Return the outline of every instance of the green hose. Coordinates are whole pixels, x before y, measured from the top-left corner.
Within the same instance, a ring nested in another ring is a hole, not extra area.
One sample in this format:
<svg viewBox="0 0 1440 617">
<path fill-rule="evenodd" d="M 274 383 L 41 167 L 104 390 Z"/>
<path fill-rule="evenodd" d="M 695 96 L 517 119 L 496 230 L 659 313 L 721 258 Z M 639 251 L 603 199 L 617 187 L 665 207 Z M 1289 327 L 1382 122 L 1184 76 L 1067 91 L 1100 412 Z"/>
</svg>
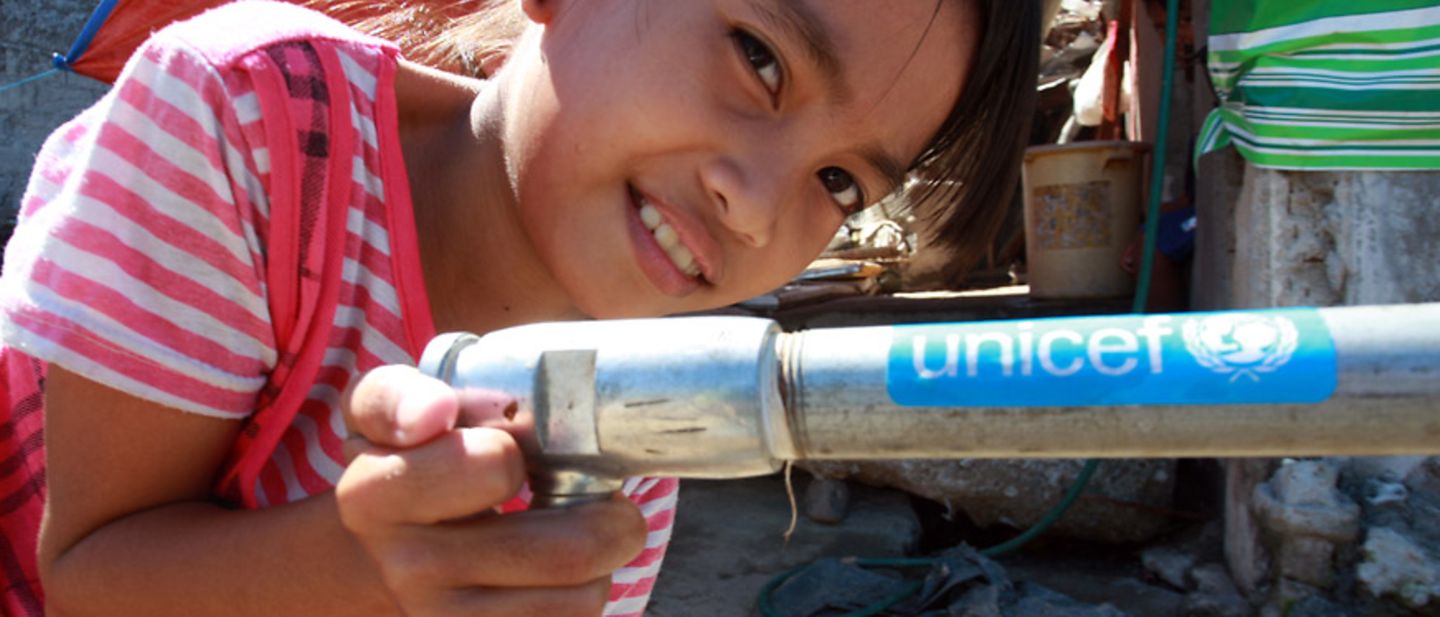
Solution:
<svg viewBox="0 0 1440 617">
<path fill-rule="evenodd" d="M 1134 313 L 1146 313 L 1155 256 L 1160 203 L 1162 199 L 1170 116 L 1178 22 L 1178 0 L 1166 0 L 1166 20 L 1161 92 L 1153 161 L 1145 219 L 1142 260 L 1132 307 Z M 985 557 L 996 557 L 1017 549 L 1041 534 L 1056 522 L 1076 501 L 1098 467 L 1100 459 L 1088 459 L 1061 501 L 1030 528 L 1008 541 L 979 551 Z M 843 617 L 871 617 L 918 592 L 923 584 L 917 581 L 909 583 L 890 596 Z M 759 609 L 763 617 L 780 617 L 773 609 L 770 598 L 774 590 L 805 567 L 801 565 L 791 569 L 770 580 L 759 592 Z M 904 559 L 862 559 L 855 562 L 860 567 L 930 567 L 935 560 L 920 558 Z"/>
<path fill-rule="evenodd" d="M 1078 498 L 1098 467 L 1099 459 L 1089 459 L 1085 464 L 1061 501 L 1036 523 L 1024 532 L 1008 541 L 979 551 L 982 556 L 996 557 L 1019 548 L 1045 531 L 1059 519 Z M 901 601 L 919 591 L 923 586 L 921 582 L 915 581 L 906 585 L 890 596 L 860 610 L 849 613 L 844 617 L 870 617 Z M 809 565 L 805 564 L 793 568 L 771 579 L 759 592 L 759 610 L 764 617 L 778 617 L 770 601 L 773 591 Z M 897 568 L 918 567 L 929 568 L 936 562 L 932 558 L 894 558 L 890 559 L 859 559 L 854 561 L 855 565 L 867 568 Z"/>
<path fill-rule="evenodd" d="M 1178 21 L 1178 0 L 1167 0 L 1163 64 L 1159 111 L 1145 223 L 1145 235 L 1141 268 L 1138 277 L 1132 313 L 1145 313 L 1151 282 L 1157 240 L 1160 202 L 1162 198 L 1170 118 Z"/>
</svg>

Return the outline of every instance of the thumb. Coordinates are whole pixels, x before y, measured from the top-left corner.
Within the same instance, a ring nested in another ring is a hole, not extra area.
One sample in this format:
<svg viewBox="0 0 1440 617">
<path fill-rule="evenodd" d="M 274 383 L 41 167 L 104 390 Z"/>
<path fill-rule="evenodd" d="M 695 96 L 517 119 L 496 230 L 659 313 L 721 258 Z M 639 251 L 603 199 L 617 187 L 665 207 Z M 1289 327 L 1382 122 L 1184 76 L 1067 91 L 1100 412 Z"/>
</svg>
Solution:
<svg viewBox="0 0 1440 617">
<path fill-rule="evenodd" d="M 402 365 L 387 365 L 367 372 L 346 391 L 341 398 L 342 414 L 351 435 L 361 437 L 375 445 L 396 448 L 406 448 L 421 444 L 454 427 L 459 413 L 459 403 L 456 393 L 445 383 L 421 373 L 414 367 Z"/>
</svg>

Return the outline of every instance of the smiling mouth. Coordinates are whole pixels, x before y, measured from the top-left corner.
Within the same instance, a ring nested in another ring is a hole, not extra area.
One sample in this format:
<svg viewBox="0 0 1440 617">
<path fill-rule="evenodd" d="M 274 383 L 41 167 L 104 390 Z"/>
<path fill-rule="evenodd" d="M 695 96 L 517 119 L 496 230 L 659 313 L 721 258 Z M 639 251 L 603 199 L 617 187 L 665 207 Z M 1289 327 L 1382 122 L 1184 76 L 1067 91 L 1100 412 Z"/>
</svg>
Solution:
<svg viewBox="0 0 1440 617">
<path fill-rule="evenodd" d="M 644 195 L 632 187 L 631 194 L 638 206 L 640 220 L 653 237 L 655 241 L 676 268 L 690 278 L 700 280 L 701 270 L 692 253 L 680 240 L 678 235 L 672 226 L 665 221 L 659 210 L 648 201 Z"/>
</svg>

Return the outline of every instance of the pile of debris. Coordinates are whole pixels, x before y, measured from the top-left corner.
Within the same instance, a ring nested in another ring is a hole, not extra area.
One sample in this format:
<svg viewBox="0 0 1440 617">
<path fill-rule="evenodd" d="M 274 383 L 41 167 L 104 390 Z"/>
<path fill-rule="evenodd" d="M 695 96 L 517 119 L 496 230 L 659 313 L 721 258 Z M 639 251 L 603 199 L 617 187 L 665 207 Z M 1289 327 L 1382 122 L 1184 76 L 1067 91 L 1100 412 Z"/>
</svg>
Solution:
<svg viewBox="0 0 1440 617">
<path fill-rule="evenodd" d="M 1338 615 L 1433 615 L 1440 611 L 1440 459 L 1419 457 L 1334 458 L 1250 462 L 1255 466 L 1274 467 L 1266 480 L 1255 485 L 1249 499 L 1233 499 L 1231 507 L 1242 507 L 1246 516 L 1237 517 L 1225 540 L 1235 582 L 1254 604 L 1265 607 L 1265 614 L 1278 612 L 1303 617 Z M 1245 522 L 1253 525 L 1253 533 L 1244 534 Z"/>
</svg>

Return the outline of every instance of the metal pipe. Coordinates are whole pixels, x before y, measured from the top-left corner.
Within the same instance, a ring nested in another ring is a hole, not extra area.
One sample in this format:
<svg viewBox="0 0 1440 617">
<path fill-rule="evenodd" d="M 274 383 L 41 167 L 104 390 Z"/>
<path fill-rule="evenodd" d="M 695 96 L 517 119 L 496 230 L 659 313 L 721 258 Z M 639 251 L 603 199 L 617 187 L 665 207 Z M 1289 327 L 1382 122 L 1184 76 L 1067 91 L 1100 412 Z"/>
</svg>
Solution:
<svg viewBox="0 0 1440 617">
<path fill-rule="evenodd" d="M 830 329 L 783 334 L 773 321 L 755 318 L 723 317 L 533 324 L 480 336 L 459 334 L 440 337 L 426 349 L 420 368 L 460 389 L 481 388 L 506 392 L 517 399 L 519 411 L 505 428 L 517 436 L 531 466 L 533 489 L 558 503 L 613 491 L 624 477 L 640 474 L 727 479 L 770 473 L 786 460 L 993 457 L 1150 457 L 1440 453 L 1440 304 L 1092 317 Z"/>
<path fill-rule="evenodd" d="M 791 367 L 786 405 L 799 458 L 1202 457 L 1412 454 L 1440 452 L 1440 304 L 1074 319 L 819 330 L 798 333 L 782 364 Z M 895 395 L 924 398 L 896 387 L 897 371 L 915 374 L 914 355 L 898 358 L 896 347 L 924 336 L 932 379 L 949 383 L 931 398 L 968 404 L 897 406 Z M 1254 336 L 1255 349 L 1206 349 L 1206 319 L 1217 328 Z M 1294 322 L 1307 315 L 1319 316 L 1318 322 L 1283 331 L 1277 318 Z M 1248 389 L 1249 401 L 1226 402 L 1235 388 Z M 1021 365 L 1024 343 L 1031 345 L 1029 376 Z M 1000 355 L 1007 344 L 1012 359 L 1008 377 Z M 1112 374 L 1106 375 L 1088 364 L 1095 358 Z M 1198 357 L 1194 366 L 1165 366 Z M 1050 341 L 1048 358 L 1039 357 L 1043 342 Z M 1098 332 L 1101 352 L 1092 355 Z M 977 363 L 966 363 L 978 346 Z"/>
<path fill-rule="evenodd" d="M 517 411 L 508 424 L 497 425 L 513 434 L 524 451 L 533 490 L 542 504 L 553 505 L 588 499 L 617 490 L 625 476 L 662 475 L 697 478 L 735 478 L 762 475 L 777 470 L 785 454 L 791 453 L 778 395 L 778 359 L 774 352 L 779 327 L 771 320 L 727 317 L 698 318 L 539 323 L 500 330 L 481 337 L 462 333 L 442 335 L 428 345 L 419 364 L 422 371 L 449 383 L 462 393 L 470 388 L 504 392 L 517 400 Z M 461 424 L 477 423 L 462 417 Z"/>
</svg>

